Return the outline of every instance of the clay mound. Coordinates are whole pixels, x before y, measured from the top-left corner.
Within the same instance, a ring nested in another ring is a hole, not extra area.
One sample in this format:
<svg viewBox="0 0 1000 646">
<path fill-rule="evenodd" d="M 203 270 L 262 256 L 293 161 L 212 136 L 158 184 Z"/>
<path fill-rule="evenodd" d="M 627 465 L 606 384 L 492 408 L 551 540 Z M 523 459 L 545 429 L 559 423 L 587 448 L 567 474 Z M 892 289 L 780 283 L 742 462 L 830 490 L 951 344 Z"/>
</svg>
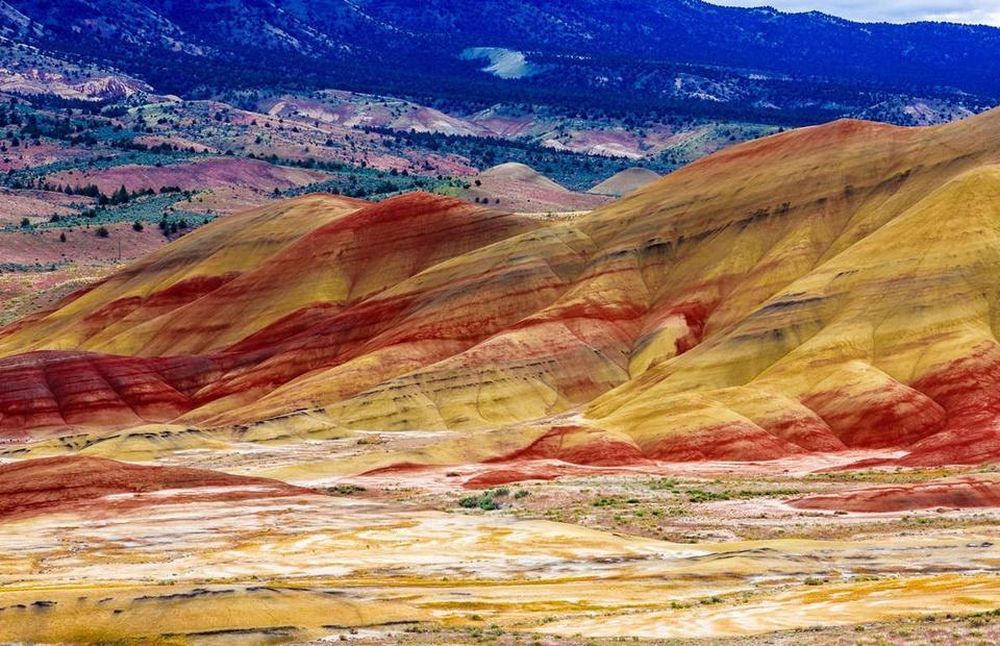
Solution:
<svg viewBox="0 0 1000 646">
<path fill-rule="evenodd" d="M 29 221 L 36 223 L 45 221 L 52 215 L 69 215 L 77 212 L 73 207 L 74 201 L 86 203 L 87 199 L 80 196 L 70 196 L 54 191 L 15 189 L 4 188 L 0 188 L 0 198 L 3 202 L 4 209 L 0 216 L 0 226 L 18 225 L 23 217 L 28 217 Z"/>
<path fill-rule="evenodd" d="M 932 482 L 860 489 L 835 494 L 810 496 L 790 501 L 791 506 L 802 509 L 873 513 L 939 508 L 967 508 L 1000 507 L 1000 482 L 992 479 L 966 477 Z"/>
<path fill-rule="evenodd" d="M 489 461 L 515 463 L 520 461 L 543 460 L 556 460 L 581 465 L 606 466 L 616 466 L 639 463 L 644 460 L 644 456 L 626 436 L 617 438 L 602 432 L 575 426 L 561 426 L 553 428 L 524 448 L 513 453 Z"/>
<path fill-rule="evenodd" d="M 342 316 L 336 331 L 328 330 L 320 343 L 327 345 L 360 335 L 365 339 L 393 321 L 385 318 L 407 301 L 384 296 L 385 303 L 365 309 L 364 302 L 396 285 L 443 261 L 536 226 L 525 219 L 474 207 L 461 201 L 422 194 L 410 194 L 367 207 L 317 227 L 250 270 L 149 321 L 138 327 L 135 315 L 130 312 L 116 328 L 104 328 L 87 342 L 88 346 L 104 351 L 148 356 L 180 353 L 197 354 L 228 349 L 249 352 L 260 350 L 271 352 L 284 349 L 275 342 L 297 338 L 299 344 L 309 342 L 308 331 Z M 368 321 L 363 329 L 344 329 L 345 316 L 356 326 Z"/>
<path fill-rule="evenodd" d="M 5 520 L 55 512 L 117 509 L 123 505 L 148 504 L 171 501 L 171 496 L 145 496 L 137 499 L 126 497 L 111 499 L 105 497 L 184 489 L 185 499 L 224 500 L 307 494 L 311 491 L 273 480 L 232 475 L 206 470 L 176 467 L 163 467 L 129 464 L 102 458 L 72 456 L 35 459 L 0 465 L 0 519 Z M 226 488 L 221 491 L 207 488 Z"/>
<path fill-rule="evenodd" d="M 401 131 L 434 132 L 448 135 L 469 136 L 488 136 L 496 134 L 487 128 L 470 121 L 444 113 L 438 110 L 407 101 L 337 90 L 331 90 L 320 93 L 316 98 L 289 96 L 264 101 L 263 106 L 270 115 L 286 118 L 300 118 L 353 128 L 378 127 Z"/>
<path fill-rule="evenodd" d="M 622 171 L 610 177 L 591 188 L 588 192 L 594 194 L 620 197 L 633 192 L 659 179 L 660 175 L 648 169 L 634 167 Z"/>
<path fill-rule="evenodd" d="M 199 407 L 199 419 L 250 402 L 316 369 L 333 368 L 366 357 L 369 362 L 357 371 L 353 365 L 337 379 L 323 379 L 316 393 L 305 384 L 266 403 L 284 413 L 300 407 L 306 398 L 329 400 L 355 393 L 415 367 L 432 363 L 516 320 L 519 299 L 540 303 L 547 290 L 510 294 L 502 309 L 474 308 L 482 297 L 453 282 L 454 270 L 418 277 L 423 271 L 481 247 L 542 226 L 537 220 L 481 209 L 457 200 L 415 193 L 357 210 L 334 197 L 310 197 L 236 217 L 226 227 L 210 225 L 136 264 L 62 307 L 0 333 L 0 347 L 23 352 L 0 361 L 0 430 L 6 439 L 20 441 L 81 427 L 117 428 L 149 422 L 166 422 Z M 65 349 L 24 353 L 27 347 L 51 345 Z M 438 310 L 436 301 L 452 299 L 453 309 Z M 498 272 L 518 276 L 525 268 L 500 268 Z M 240 418 L 252 422 L 258 414 L 249 412 Z M 377 356 L 386 360 L 378 366 L 369 360 Z"/>
<path fill-rule="evenodd" d="M 3 386 L 0 390 L 0 426 L 6 439 L 20 439 L 47 435 L 46 428 L 60 433 L 75 427 L 119 427 L 173 419 L 193 407 L 190 397 L 181 392 L 183 375 L 204 370 L 205 366 L 193 365 L 193 358 L 147 360 L 90 353 L 46 351 L 0 359 L 0 372 L 3 376 Z"/>
</svg>

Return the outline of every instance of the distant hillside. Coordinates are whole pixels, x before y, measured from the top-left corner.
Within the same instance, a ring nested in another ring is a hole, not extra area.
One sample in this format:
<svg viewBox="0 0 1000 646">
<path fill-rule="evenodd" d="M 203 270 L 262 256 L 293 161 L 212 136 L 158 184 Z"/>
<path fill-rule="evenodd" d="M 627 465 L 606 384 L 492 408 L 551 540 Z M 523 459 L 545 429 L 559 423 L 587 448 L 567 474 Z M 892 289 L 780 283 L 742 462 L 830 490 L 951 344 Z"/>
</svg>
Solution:
<svg viewBox="0 0 1000 646">
<path fill-rule="evenodd" d="M 460 0 L 342 0 L 306 3 L 290 0 L 224 0 L 208 3 L 183 3 L 170 0 L 67 0 L 58 4 L 42 0 L 11 0 L 0 14 L 0 32 L 16 40 L 121 66 L 161 89 L 182 94 L 219 88 L 288 85 L 358 89 L 448 100 L 495 102 L 512 95 L 529 102 L 628 111 L 683 109 L 717 116 L 758 115 L 809 123 L 858 111 L 899 94 L 983 108 L 1000 96 L 1000 29 L 929 23 L 905 25 L 859 24 L 817 13 L 787 14 L 768 8 L 751 9 L 720 7 L 696 0 L 650 0 L 639 3 L 582 0 L 482 0 L 472 10 Z M 467 51 L 499 52 L 531 74 L 497 74 L 498 67 L 461 55 Z"/>
</svg>

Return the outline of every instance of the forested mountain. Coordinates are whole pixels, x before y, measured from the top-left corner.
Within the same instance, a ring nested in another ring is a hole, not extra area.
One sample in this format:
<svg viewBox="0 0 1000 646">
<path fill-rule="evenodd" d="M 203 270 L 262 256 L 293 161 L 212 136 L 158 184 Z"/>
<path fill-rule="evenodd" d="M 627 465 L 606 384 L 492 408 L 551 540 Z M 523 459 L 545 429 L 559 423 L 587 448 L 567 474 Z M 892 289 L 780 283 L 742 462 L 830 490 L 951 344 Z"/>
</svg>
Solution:
<svg viewBox="0 0 1000 646">
<path fill-rule="evenodd" d="M 435 98 L 492 101 L 513 96 L 529 103 L 579 105 L 620 108 L 622 91 L 642 90 L 627 98 L 638 110 L 669 105 L 728 116 L 736 110 L 797 122 L 818 121 L 886 100 L 890 94 L 950 98 L 985 108 L 1000 94 L 1000 29 L 936 23 L 901 25 L 855 23 L 817 13 L 787 14 L 768 8 L 751 9 L 720 7 L 696 0 L 485 0 L 472 4 L 455 0 L 222 0 L 194 3 L 171 0 L 10 0 L 0 6 L 0 30 L 11 39 L 121 67 L 163 90 L 182 94 L 264 85 L 346 88 Z M 470 48 L 503 48 L 531 67 L 515 81 L 484 72 L 484 64 L 461 55 Z"/>
</svg>

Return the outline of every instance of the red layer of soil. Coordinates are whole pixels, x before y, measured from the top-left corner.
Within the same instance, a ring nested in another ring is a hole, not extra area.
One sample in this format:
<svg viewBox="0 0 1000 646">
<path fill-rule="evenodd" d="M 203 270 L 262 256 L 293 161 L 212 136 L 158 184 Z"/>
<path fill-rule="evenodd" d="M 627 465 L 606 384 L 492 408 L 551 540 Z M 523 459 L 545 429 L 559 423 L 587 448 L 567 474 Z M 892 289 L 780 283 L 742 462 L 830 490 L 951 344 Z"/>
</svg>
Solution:
<svg viewBox="0 0 1000 646">
<path fill-rule="evenodd" d="M 551 480 L 566 473 L 554 473 L 531 469 L 525 470 L 512 468 L 510 469 L 499 469 L 488 471 L 473 477 L 466 481 L 463 486 L 470 489 L 486 489 L 497 486 L 532 480 Z"/>
<path fill-rule="evenodd" d="M 185 503 L 195 500 L 230 500 L 307 494 L 311 491 L 270 479 L 246 477 L 199 469 L 137 465 L 102 458 L 72 456 L 28 460 L 0 466 L 0 521 L 48 513 L 72 511 L 115 511 L 160 502 L 176 502 L 179 498 L 142 496 L 110 500 L 103 497 L 115 494 L 140 494 L 172 489 L 186 490 L 181 497 Z M 233 489 L 225 491 L 197 491 L 208 487 Z"/>
<path fill-rule="evenodd" d="M 387 286 L 403 280 L 447 258 L 536 227 L 536 222 L 474 207 L 458 201 L 424 194 L 412 194 L 366 207 L 353 216 L 321 226 L 250 273 L 191 278 L 144 297 L 121 298 L 94 310 L 76 325 L 82 338 L 125 320 L 140 322 L 182 310 L 170 329 L 177 337 L 165 332 L 150 339 L 143 354 L 176 356 L 160 359 L 59 351 L 36 352 L 0 360 L 0 438 L 23 440 L 26 431 L 80 425 L 110 426 L 172 420 L 197 406 L 231 394 L 264 393 L 307 372 L 339 364 L 382 347 L 432 340 L 443 334 L 458 336 L 464 348 L 494 333 L 499 325 L 512 322 L 491 310 L 453 309 L 454 322 L 426 304 L 441 296 L 435 292 L 397 297 L 375 295 Z M 242 323 L 248 299 L 281 302 L 294 276 L 323 276 L 325 267 L 339 267 L 351 272 L 358 295 L 345 304 L 311 303 L 254 333 L 226 351 L 194 355 L 179 349 L 193 337 L 203 346 L 210 345 L 226 312 L 235 326 Z M 411 323 L 401 332 L 380 337 L 401 316 Z M 428 363 L 445 357 L 436 354 L 427 356 Z M 513 311 L 507 318 L 518 318 L 521 312 Z M 429 343 L 430 351 L 444 352 Z"/>
<path fill-rule="evenodd" d="M 575 426 L 562 426 L 553 428 L 528 446 L 511 454 L 493 460 L 489 462 L 502 462 L 532 460 L 557 460 L 580 465 L 595 465 L 618 466 L 640 463 L 646 460 L 635 444 L 614 438 L 598 430 Z"/>
<path fill-rule="evenodd" d="M 967 477 L 949 480 L 884 487 L 874 487 L 827 495 L 811 496 L 794 500 L 789 503 L 796 508 L 822 510 L 871 513 L 888 512 L 945 507 L 972 508 L 1000 506 L 1000 482 Z"/>
</svg>

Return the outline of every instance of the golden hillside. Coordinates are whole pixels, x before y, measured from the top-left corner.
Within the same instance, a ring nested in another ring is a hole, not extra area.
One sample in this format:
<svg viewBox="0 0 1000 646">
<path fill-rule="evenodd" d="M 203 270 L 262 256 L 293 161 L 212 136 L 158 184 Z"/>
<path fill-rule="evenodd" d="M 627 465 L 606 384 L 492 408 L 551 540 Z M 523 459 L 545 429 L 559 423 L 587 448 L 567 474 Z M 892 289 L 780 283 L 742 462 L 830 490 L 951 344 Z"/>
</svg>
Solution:
<svg viewBox="0 0 1000 646">
<path fill-rule="evenodd" d="M 638 460 L 755 459 L 846 448 L 906 449 L 908 463 L 975 462 L 1000 455 L 1000 436 L 992 427 L 1000 412 L 1000 352 L 994 334 L 1000 245 L 1000 111 L 945 126 L 907 129 L 850 120 L 794 131 L 726 149 L 577 220 L 553 222 L 481 209 L 449 199 L 415 193 L 372 206 L 323 195 L 302 198 L 220 221 L 166 248 L 53 311 L 0 331 L 0 377 L 8 386 L 0 395 L 0 432 L 19 441 L 81 429 L 95 432 L 149 422 L 178 422 L 205 429 L 245 424 L 304 411 L 335 428 L 398 431 L 511 429 L 474 447 L 421 454 L 425 460 L 491 459 L 520 454 L 594 464 Z"/>
</svg>

